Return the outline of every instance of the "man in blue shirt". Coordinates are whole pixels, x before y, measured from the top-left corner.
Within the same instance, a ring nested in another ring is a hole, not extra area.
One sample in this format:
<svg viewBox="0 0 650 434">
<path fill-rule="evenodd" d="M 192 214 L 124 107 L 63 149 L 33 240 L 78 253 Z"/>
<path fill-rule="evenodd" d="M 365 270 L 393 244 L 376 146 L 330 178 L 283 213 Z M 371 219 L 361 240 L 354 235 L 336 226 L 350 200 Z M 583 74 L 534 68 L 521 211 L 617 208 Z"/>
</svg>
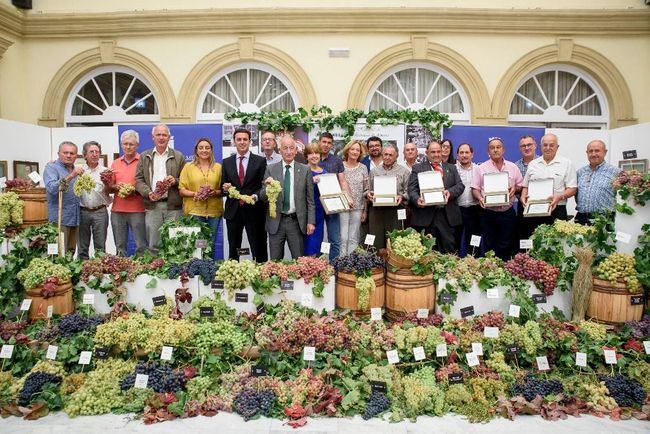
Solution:
<svg viewBox="0 0 650 434">
<path fill-rule="evenodd" d="M 614 211 L 615 201 L 615 194 L 612 186 L 612 182 L 619 172 L 618 168 L 605 162 L 605 158 L 607 151 L 605 143 L 600 140 L 592 140 L 587 147 L 587 156 L 589 161 L 589 165 L 582 167 L 577 171 L 578 189 L 576 200 L 577 205 L 576 207 L 577 213 L 575 219 L 576 223 L 589 224 L 591 220 L 599 214 L 605 214 L 612 215 Z"/>
<path fill-rule="evenodd" d="M 350 197 L 352 197 L 350 190 L 344 175 L 344 166 L 341 158 L 330 152 L 333 145 L 333 138 L 332 134 L 328 132 L 324 132 L 319 137 L 319 144 L 321 151 L 321 162 L 318 164 L 329 173 L 336 173 L 342 190 L 347 191 Z M 327 230 L 327 239 L 330 244 L 330 248 L 329 259 L 332 260 L 339 256 L 340 248 L 340 224 L 338 214 L 325 214 L 325 222 Z"/>
<path fill-rule="evenodd" d="M 61 231 L 64 236 L 64 250 L 74 254 L 77 242 L 80 213 L 80 204 L 79 199 L 73 192 L 74 183 L 78 175 L 84 172 L 83 167 L 73 167 L 77 154 L 77 147 L 73 142 L 65 141 L 58 146 L 58 160 L 46 165 L 43 175 L 43 181 L 47 192 L 48 208 L 48 220 L 57 225 L 59 208 L 58 203 L 58 195 L 60 186 L 67 184 L 67 188 L 63 191 L 61 215 Z"/>
</svg>

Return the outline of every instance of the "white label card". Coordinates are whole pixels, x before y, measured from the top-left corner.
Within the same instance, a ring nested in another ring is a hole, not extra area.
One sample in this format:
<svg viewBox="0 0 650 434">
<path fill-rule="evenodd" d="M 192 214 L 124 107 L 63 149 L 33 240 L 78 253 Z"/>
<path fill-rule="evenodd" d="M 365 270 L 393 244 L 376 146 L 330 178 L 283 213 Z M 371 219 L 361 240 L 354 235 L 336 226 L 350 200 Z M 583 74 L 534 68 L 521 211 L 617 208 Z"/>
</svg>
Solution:
<svg viewBox="0 0 650 434">
<path fill-rule="evenodd" d="M 417 310 L 417 312 L 416 317 L 419 319 L 424 319 L 428 318 L 429 314 L 429 310 L 425 308 L 421 308 Z"/>
<path fill-rule="evenodd" d="M 498 338 L 499 336 L 499 328 L 497 327 L 484 327 L 484 336 L 487 338 Z"/>
<path fill-rule="evenodd" d="M 47 254 L 50 255 L 57 255 L 58 253 L 58 247 L 57 243 L 48 243 L 47 248 Z"/>
<path fill-rule="evenodd" d="M 643 342 L 646 354 L 650 354 L 650 341 L 645 341 Z"/>
<path fill-rule="evenodd" d="M 14 345 L 4 344 L 1 349 L 0 352 L 0 358 L 8 359 L 12 356 L 14 348 Z"/>
<path fill-rule="evenodd" d="M 487 298 L 490 299 L 498 299 L 499 297 L 499 293 L 498 288 L 488 288 L 487 291 Z"/>
<path fill-rule="evenodd" d="M 481 242 L 481 236 L 477 235 L 472 235 L 470 241 L 470 246 L 479 247 Z"/>
<path fill-rule="evenodd" d="M 47 312 L 46 314 L 47 318 L 52 318 L 53 314 L 54 305 L 49 305 L 47 308 Z"/>
<path fill-rule="evenodd" d="M 173 347 L 167 346 L 163 346 L 161 352 L 161 360 L 165 360 L 167 361 L 171 360 L 173 352 Z"/>
<path fill-rule="evenodd" d="M 520 249 L 532 249 L 533 245 L 533 243 L 531 239 L 520 239 Z"/>
<path fill-rule="evenodd" d="M 303 356 L 303 360 L 308 361 L 315 361 L 315 347 L 306 347 L 308 346 L 304 347 Z"/>
<path fill-rule="evenodd" d="M 382 309 L 380 308 L 371 308 L 371 321 L 378 321 L 382 320 Z"/>
<path fill-rule="evenodd" d="M 538 370 L 543 371 L 549 370 L 550 369 L 548 361 L 547 356 L 538 356 L 540 357 L 536 357 L 536 361 L 538 369 Z"/>
<path fill-rule="evenodd" d="M 413 348 L 414 359 L 417 361 L 420 361 L 425 359 L 426 357 L 424 349 L 422 346 L 418 346 Z"/>
<path fill-rule="evenodd" d="M 480 363 L 478 356 L 478 355 L 473 352 L 469 352 L 471 353 L 466 353 L 466 357 L 468 365 L 468 366 L 472 367 L 474 366 L 478 366 Z"/>
<path fill-rule="evenodd" d="M 82 365 L 89 365 L 92 357 L 92 352 L 90 351 L 82 351 L 80 354 L 79 362 L 78 363 Z"/>
<path fill-rule="evenodd" d="M 32 299 L 24 299 L 21 304 L 20 310 L 23 311 L 27 311 L 29 310 L 32 303 Z"/>
<path fill-rule="evenodd" d="M 478 342 L 479 343 L 476 342 L 472 343 L 472 351 L 475 355 L 479 356 L 483 355 L 483 347 L 482 343 Z"/>
<path fill-rule="evenodd" d="M 53 360 L 55 360 L 58 352 L 58 346 L 50 345 L 49 345 L 47 349 L 46 355 L 46 359 Z"/>
<path fill-rule="evenodd" d="M 84 293 L 83 296 L 82 304 L 87 305 L 94 305 L 95 299 L 95 294 L 89 293 Z"/>
<path fill-rule="evenodd" d="M 520 306 L 518 305 L 511 304 L 509 308 L 509 312 L 508 315 L 512 317 L 518 318 L 520 315 Z"/>
<path fill-rule="evenodd" d="M 447 357 L 448 354 L 447 349 L 447 344 L 443 343 L 444 344 L 438 344 L 436 347 L 436 357 Z"/>
<path fill-rule="evenodd" d="M 626 233 L 621 231 L 617 231 L 615 238 L 616 240 L 626 244 L 629 244 L 631 240 L 631 234 Z"/>
<path fill-rule="evenodd" d="M 329 242 L 322 242 L 321 245 L 320 252 L 324 254 L 329 254 L 330 252 L 330 248 L 331 246 Z"/>
<path fill-rule="evenodd" d="M 397 216 L 398 220 L 406 220 L 406 209 L 401 209 L 397 210 Z"/>
<path fill-rule="evenodd" d="M 145 374 L 136 374 L 136 376 L 134 384 L 134 388 L 143 389 L 147 388 L 148 380 L 149 376 Z"/>
<path fill-rule="evenodd" d="M 575 362 L 576 366 L 585 367 L 587 366 L 587 354 L 582 352 L 576 352 L 575 358 Z"/>
<path fill-rule="evenodd" d="M 37 184 L 41 181 L 41 177 L 38 172 L 34 171 L 30 173 L 29 172 L 28 177 L 36 184 Z"/>
<path fill-rule="evenodd" d="M 364 244 L 369 245 L 373 245 L 375 240 L 375 235 L 369 234 L 367 234 L 365 238 Z"/>
<path fill-rule="evenodd" d="M 616 350 L 604 350 L 604 356 L 606 364 L 613 365 L 617 364 Z"/>
<path fill-rule="evenodd" d="M 386 352 L 386 353 L 389 365 L 390 364 L 395 364 L 399 362 L 399 358 L 397 350 L 390 350 Z"/>
<path fill-rule="evenodd" d="M 301 297 L 301 304 L 306 307 L 312 307 L 313 305 L 313 294 L 309 292 L 305 293 L 303 293 Z"/>
</svg>

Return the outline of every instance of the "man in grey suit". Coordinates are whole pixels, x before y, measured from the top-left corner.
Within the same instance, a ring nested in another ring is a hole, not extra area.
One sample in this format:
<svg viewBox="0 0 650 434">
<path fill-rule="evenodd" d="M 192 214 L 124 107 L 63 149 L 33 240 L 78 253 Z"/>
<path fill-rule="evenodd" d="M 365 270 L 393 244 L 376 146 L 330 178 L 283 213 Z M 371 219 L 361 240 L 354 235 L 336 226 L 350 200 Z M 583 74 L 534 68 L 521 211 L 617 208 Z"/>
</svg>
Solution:
<svg viewBox="0 0 650 434">
<path fill-rule="evenodd" d="M 311 235 L 315 229 L 315 210 L 313 194 L 313 180 L 311 172 L 307 166 L 295 161 L 297 150 L 295 140 L 290 135 L 285 135 L 280 142 L 281 162 L 269 165 L 264 176 L 265 181 L 259 196 L 261 200 L 268 201 L 266 186 L 274 179 L 280 182 L 282 189 L 276 203 L 276 218 L 266 217 L 266 229 L 269 235 L 270 256 L 272 260 L 283 260 L 285 241 L 288 243 L 292 258 L 295 259 L 303 255 L 305 235 Z"/>
<path fill-rule="evenodd" d="M 408 194 L 412 208 L 411 224 L 418 231 L 423 230 L 436 238 L 436 249 L 443 253 L 450 253 L 457 250 L 453 227 L 462 224 L 462 217 L 456 199 L 464 192 L 464 186 L 455 165 L 441 162 L 442 156 L 440 143 L 436 141 L 431 141 L 426 152 L 428 161 L 414 165 L 409 179 Z M 439 171 L 443 178 L 445 205 L 425 206 L 425 202 L 420 193 L 418 178 L 418 173 L 433 170 Z"/>
</svg>

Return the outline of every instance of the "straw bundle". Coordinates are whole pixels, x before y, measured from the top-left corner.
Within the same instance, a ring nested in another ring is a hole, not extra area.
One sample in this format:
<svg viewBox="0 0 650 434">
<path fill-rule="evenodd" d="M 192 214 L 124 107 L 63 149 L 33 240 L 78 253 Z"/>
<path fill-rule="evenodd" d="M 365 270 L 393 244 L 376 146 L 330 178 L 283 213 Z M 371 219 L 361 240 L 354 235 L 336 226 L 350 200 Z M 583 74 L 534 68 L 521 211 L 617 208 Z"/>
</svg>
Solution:
<svg viewBox="0 0 650 434">
<path fill-rule="evenodd" d="M 592 266 L 594 253 L 591 248 L 585 247 L 578 247 L 575 254 L 578 262 L 578 266 L 573 279 L 573 296 L 572 321 L 580 321 L 584 320 L 588 306 L 593 286 Z"/>
</svg>

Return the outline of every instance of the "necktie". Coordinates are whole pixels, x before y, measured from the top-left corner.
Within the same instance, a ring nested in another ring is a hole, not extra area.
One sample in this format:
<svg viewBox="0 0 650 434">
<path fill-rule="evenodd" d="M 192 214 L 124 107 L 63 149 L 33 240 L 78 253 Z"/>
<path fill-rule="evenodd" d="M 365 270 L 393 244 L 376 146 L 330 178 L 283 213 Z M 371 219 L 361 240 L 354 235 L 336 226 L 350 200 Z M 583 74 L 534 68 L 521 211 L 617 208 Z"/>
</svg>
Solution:
<svg viewBox="0 0 650 434">
<path fill-rule="evenodd" d="M 438 171 L 441 175 L 442 177 L 444 174 L 444 172 L 442 168 L 439 163 L 432 163 L 432 167 L 434 171 Z"/>
<path fill-rule="evenodd" d="M 285 171 L 283 183 L 283 204 L 282 209 L 283 213 L 288 213 L 290 206 L 290 198 L 291 180 L 290 171 L 291 165 L 285 165 Z"/>
<path fill-rule="evenodd" d="M 243 187 L 244 179 L 245 176 L 243 162 L 244 156 L 240 156 L 239 159 L 240 159 L 239 164 L 239 169 L 238 174 L 240 182 L 240 187 Z"/>
</svg>

